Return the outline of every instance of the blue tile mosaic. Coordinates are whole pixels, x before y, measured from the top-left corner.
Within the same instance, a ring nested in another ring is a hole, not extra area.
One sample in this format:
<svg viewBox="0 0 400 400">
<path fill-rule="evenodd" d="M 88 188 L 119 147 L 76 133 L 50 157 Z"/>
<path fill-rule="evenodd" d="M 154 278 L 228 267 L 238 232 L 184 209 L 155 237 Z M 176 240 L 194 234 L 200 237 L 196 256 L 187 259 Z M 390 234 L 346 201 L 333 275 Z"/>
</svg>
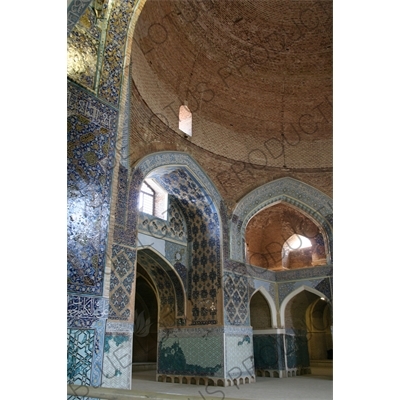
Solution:
<svg viewBox="0 0 400 400">
<path fill-rule="evenodd" d="M 81 18 L 71 31 L 67 37 L 68 65 L 67 72 L 68 78 L 91 91 L 95 91 L 95 85 L 97 69 L 97 63 L 100 52 L 99 48 L 101 39 L 101 29 L 98 24 L 94 11 L 92 7 L 88 7 L 84 12 Z"/>
<path fill-rule="evenodd" d="M 85 11 L 86 9 L 92 1 L 93 0 L 71 0 L 71 1 L 67 9 L 67 35 L 71 32 L 75 25 L 79 20 Z"/>
<path fill-rule="evenodd" d="M 68 222 L 68 239 L 67 243 L 68 257 L 68 291 L 78 293 L 101 294 L 105 263 L 105 255 L 108 231 L 110 204 L 110 192 L 113 162 L 116 120 L 117 112 L 68 81 L 68 162 L 67 166 Z"/>
<path fill-rule="evenodd" d="M 68 345 L 68 361 L 67 372 L 68 384 L 76 384 L 84 386 L 90 386 L 91 380 L 91 374 L 94 344 L 94 337 L 95 333 L 94 330 L 88 329 L 67 329 Z"/>
<path fill-rule="evenodd" d="M 98 92 L 99 96 L 103 98 L 111 104 L 118 106 L 120 97 L 123 69 L 125 60 L 127 36 L 129 27 L 131 20 L 135 0 L 116 0 L 111 9 L 105 42 L 105 49 L 103 62 L 102 66 Z"/>
<path fill-rule="evenodd" d="M 132 316 L 133 310 L 130 309 L 130 298 L 133 292 L 134 278 L 135 278 L 134 274 L 136 255 L 135 249 L 115 244 L 112 247 L 112 253 L 111 257 L 112 265 L 110 280 L 110 296 L 109 319 L 112 320 L 129 320 Z"/>
<path fill-rule="evenodd" d="M 267 370 L 285 370 L 285 356 L 284 339 L 284 335 L 277 334 L 273 334 L 257 335 L 259 334 L 253 336 L 254 346 L 254 361 L 256 369 Z"/>
<path fill-rule="evenodd" d="M 80 328 L 83 332 L 83 328 L 90 328 L 90 332 L 94 332 L 90 378 L 92 387 L 101 385 L 101 375 L 103 356 L 103 347 L 106 321 L 108 314 L 108 299 L 96 297 L 68 295 L 68 306 L 67 311 L 68 329 Z M 78 340 L 87 341 L 86 335 L 75 335 L 74 340 L 69 343 L 68 352 L 68 356 L 71 360 L 82 359 L 81 347 L 85 343 Z"/>
<path fill-rule="evenodd" d="M 307 279 L 328 276 L 332 276 L 333 272 L 333 266 L 317 266 L 315 267 L 298 269 L 294 270 L 284 271 L 279 271 L 275 272 L 275 279 L 277 282 L 281 281 L 292 280 Z"/>
<path fill-rule="evenodd" d="M 223 377 L 223 342 L 222 337 L 210 336 L 211 337 L 194 337 L 164 338 L 160 340 L 158 350 L 159 354 L 157 370 L 157 374 L 187 375 Z"/>
<path fill-rule="evenodd" d="M 305 368 L 310 366 L 309 354 L 308 349 L 308 339 L 305 334 L 301 335 L 285 335 L 286 356 L 287 364 L 287 368 Z"/>
<path fill-rule="evenodd" d="M 107 319 L 108 315 L 108 299 L 100 297 L 84 296 L 70 295 L 69 294 L 67 301 L 67 319 L 69 327 L 84 328 L 90 328 L 94 322 L 100 319 Z"/>
<path fill-rule="evenodd" d="M 217 321 L 215 317 L 215 311 L 203 306 L 201 300 L 207 299 L 216 304 L 218 291 L 221 287 L 220 270 L 220 259 L 221 255 L 220 242 L 220 226 L 218 213 L 213 203 L 195 179 L 186 171 L 182 169 L 177 169 L 157 177 L 158 181 L 167 191 L 170 195 L 175 197 L 185 217 L 188 233 L 188 240 L 191 244 L 191 252 L 189 268 L 189 275 L 188 298 L 193 301 L 191 324 L 215 324 Z"/>
<path fill-rule="evenodd" d="M 249 306 L 249 292 L 248 290 L 249 284 L 248 280 L 245 276 L 229 273 L 225 271 L 223 281 L 224 295 L 225 323 L 229 325 L 249 325 L 250 321 Z"/>
</svg>

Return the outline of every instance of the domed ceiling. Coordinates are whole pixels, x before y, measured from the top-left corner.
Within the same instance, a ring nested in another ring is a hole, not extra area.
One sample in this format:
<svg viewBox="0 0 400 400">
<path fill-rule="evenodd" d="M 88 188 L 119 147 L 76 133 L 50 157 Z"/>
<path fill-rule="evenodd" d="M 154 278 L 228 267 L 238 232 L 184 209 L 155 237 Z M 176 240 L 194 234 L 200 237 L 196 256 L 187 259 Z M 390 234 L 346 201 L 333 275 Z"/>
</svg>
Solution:
<svg viewBox="0 0 400 400">
<path fill-rule="evenodd" d="M 132 78 L 141 96 L 155 114 L 179 134 L 178 123 L 178 109 L 186 101 L 193 114 L 193 136 L 189 139 L 192 143 L 216 154 L 236 160 L 261 165 L 305 169 L 330 169 L 332 165 L 332 1 L 210 0 L 205 1 L 147 0 L 141 13 L 134 32 L 132 55 Z"/>
</svg>

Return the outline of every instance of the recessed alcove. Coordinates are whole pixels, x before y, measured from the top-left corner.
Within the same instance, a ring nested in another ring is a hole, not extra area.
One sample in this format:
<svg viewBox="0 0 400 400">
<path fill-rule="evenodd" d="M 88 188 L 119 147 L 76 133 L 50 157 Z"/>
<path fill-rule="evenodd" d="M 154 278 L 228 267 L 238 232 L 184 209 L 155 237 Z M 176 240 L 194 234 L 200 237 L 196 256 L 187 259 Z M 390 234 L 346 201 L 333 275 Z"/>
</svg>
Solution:
<svg viewBox="0 0 400 400">
<path fill-rule="evenodd" d="M 245 234 L 246 250 L 246 262 L 252 265 L 276 271 L 288 269 L 304 268 L 326 264 L 326 255 L 324 235 L 323 230 L 308 216 L 293 207 L 282 202 L 266 208 L 257 213 L 249 222 L 246 228 Z"/>
</svg>

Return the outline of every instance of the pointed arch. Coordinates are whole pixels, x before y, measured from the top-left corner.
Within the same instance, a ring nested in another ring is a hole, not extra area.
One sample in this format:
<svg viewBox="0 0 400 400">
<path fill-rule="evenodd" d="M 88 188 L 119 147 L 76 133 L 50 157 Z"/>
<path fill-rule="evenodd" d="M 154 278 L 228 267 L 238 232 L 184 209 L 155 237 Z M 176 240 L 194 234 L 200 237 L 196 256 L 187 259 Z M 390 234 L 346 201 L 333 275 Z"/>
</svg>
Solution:
<svg viewBox="0 0 400 400">
<path fill-rule="evenodd" d="M 182 315 L 177 314 L 176 317 L 182 317 L 186 316 L 186 299 L 187 297 L 184 283 L 183 283 L 181 278 L 175 269 L 167 259 L 156 249 L 152 246 L 146 245 L 141 245 L 137 247 L 137 251 L 143 251 L 146 255 L 156 263 L 165 269 L 171 280 L 175 291 L 177 311 L 181 308 L 184 312 L 180 314 Z"/>
<path fill-rule="evenodd" d="M 327 243 L 327 262 L 331 264 L 333 249 L 333 218 L 332 199 L 317 189 L 307 184 L 293 178 L 285 177 L 265 184 L 255 189 L 242 198 L 238 203 L 233 213 L 230 226 L 230 258 L 241 262 L 245 262 L 245 228 L 252 217 L 264 208 L 274 205 L 280 202 L 284 202 L 302 212 L 319 226 L 320 226 Z"/>
<path fill-rule="evenodd" d="M 215 185 L 203 169 L 191 156 L 186 153 L 177 151 L 162 151 L 147 155 L 138 161 L 133 167 L 130 175 L 128 187 L 128 196 L 124 209 L 120 214 L 123 214 L 124 228 L 117 226 L 114 236 L 114 241 L 131 246 L 136 246 L 137 234 L 129 228 L 137 226 L 138 216 L 138 205 L 140 188 L 145 178 L 150 177 L 158 177 L 180 168 L 186 171 L 200 189 L 204 197 L 204 201 L 213 206 L 220 222 L 220 227 L 227 225 L 227 211 L 223 199 Z M 221 244 L 227 241 L 227 232 L 220 230 Z M 125 233 L 128 229 L 130 231 L 129 236 Z M 222 253 L 226 250 L 221 247 Z"/>
<path fill-rule="evenodd" d="M 295 296 L 303 291 L 307 291 L 321 297 L 325 298 L 329 304 L 331 304 L 331 300 L 330 299 L 326 297 L 326 295 L 319 291 L 318 290 L 306 285 L 302 285 L 293 291 L 288 295 L 285 297 L 280 306 L 280 319 L 282 328 L 284 328 L 285 322 L 285 317 L 286 307 L 291 299 L 293 299 Z"/>
<path fill-rule="evenodd" d="M 254 291 L 249 300 L 249 305 L 251 301 L 251 300 L 256 293 L 258 292 L 263 296 L 267 303 L 270 309 L 271 315 L 271 320 L 272 328 L 277 328 L 278 325 L 277 320 L 277 312 L 274 300 L 273 299 L 269 292 L 262 286 L 259 287 L 259 288 Z"/>
<path fill-rule="evenodd" d="M 119 204 L 119 224 L 115 224 L 113 241 L 121 246 L 131 248 L 135 259 L 137 254 L 139 210 L 138 205 L 140 188 L 144 180 L 149 177 L 153 178 L 168 192 L 169 196 L 176 198 L 187 221 L 187 240 L 193 244 L 187 267 L 187 289 L 186 316 L 192 325 L 217 324 L 223 320 L 222 303 L 222 281 L 223 269 L 222 264 L 227 245 L 227 232 L 223 227 L 227 226 L 227 220 L 225 206 L 221 196 L 211 180 L 196 161 L 186 153 L 174 151 L 163 151 L 150 154 L 142 158 L 133 166 L 130 175 L 127 179 L 126 196 Z M 207 289 L 201 288 L 205 273 L 210 284 Z M 210 248 L 210 253 L 205 256 L 201 250 L 207 244 Z M 119 289 L 116 284 L 110 291 L 111 296 Z M 204 304 L 215 304 L 216 308 L 210 309 Z M 110 267 L 111 273 L 111 281 L 118 282 L 113 277 L 113 272 Z M 114 307 L 111 301 L 110 307 Z"/>
</svg>

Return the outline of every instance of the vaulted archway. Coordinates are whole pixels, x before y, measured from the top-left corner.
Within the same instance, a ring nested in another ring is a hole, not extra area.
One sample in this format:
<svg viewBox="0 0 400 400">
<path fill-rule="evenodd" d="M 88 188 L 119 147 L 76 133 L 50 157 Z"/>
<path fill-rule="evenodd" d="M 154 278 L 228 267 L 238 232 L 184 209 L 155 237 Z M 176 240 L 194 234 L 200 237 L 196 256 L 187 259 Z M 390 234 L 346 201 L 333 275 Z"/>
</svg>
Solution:
<svg viewBox="0 0 400 400">
<path fill-rule="evenodd" d="M 263 209 L 254 215 L 249 221 L 245 230 L 246 254 L 246 262 L 252 265 L 268 269 L 277 271 L 285 269 L 294 269 L 322 265 L 326 265 L 326 252 L 327 248 L 326 243 L 327 239 L 324 230 L 320 224 L 315 222 L 304 212 L 299 211 L 295 206 L 290 205 L 283 201 L 280 201 Z M 310 246 L 301 246 L 306 244 L 307 240 Z"/>
<path fill-rule="evenodd" d="M 325 242 L 325 248 L 326 258 L 328 263 L 332 263 L 333 239 L 333 219 L 332 200 L 328 196 L 316 189 L 302 182 L 292 178 L 287 177 L 275 180 L 255 189 L 239 201 L 233 213 L 230 231 L 230 254 L 232 259 L 244 262 L 246 261 L 246 228 L 250 220 L 261 211 L 268 207 L 280 203 L 284 203 L 304 214 L 321 228 L 321 233 Z"/>
</svg>

